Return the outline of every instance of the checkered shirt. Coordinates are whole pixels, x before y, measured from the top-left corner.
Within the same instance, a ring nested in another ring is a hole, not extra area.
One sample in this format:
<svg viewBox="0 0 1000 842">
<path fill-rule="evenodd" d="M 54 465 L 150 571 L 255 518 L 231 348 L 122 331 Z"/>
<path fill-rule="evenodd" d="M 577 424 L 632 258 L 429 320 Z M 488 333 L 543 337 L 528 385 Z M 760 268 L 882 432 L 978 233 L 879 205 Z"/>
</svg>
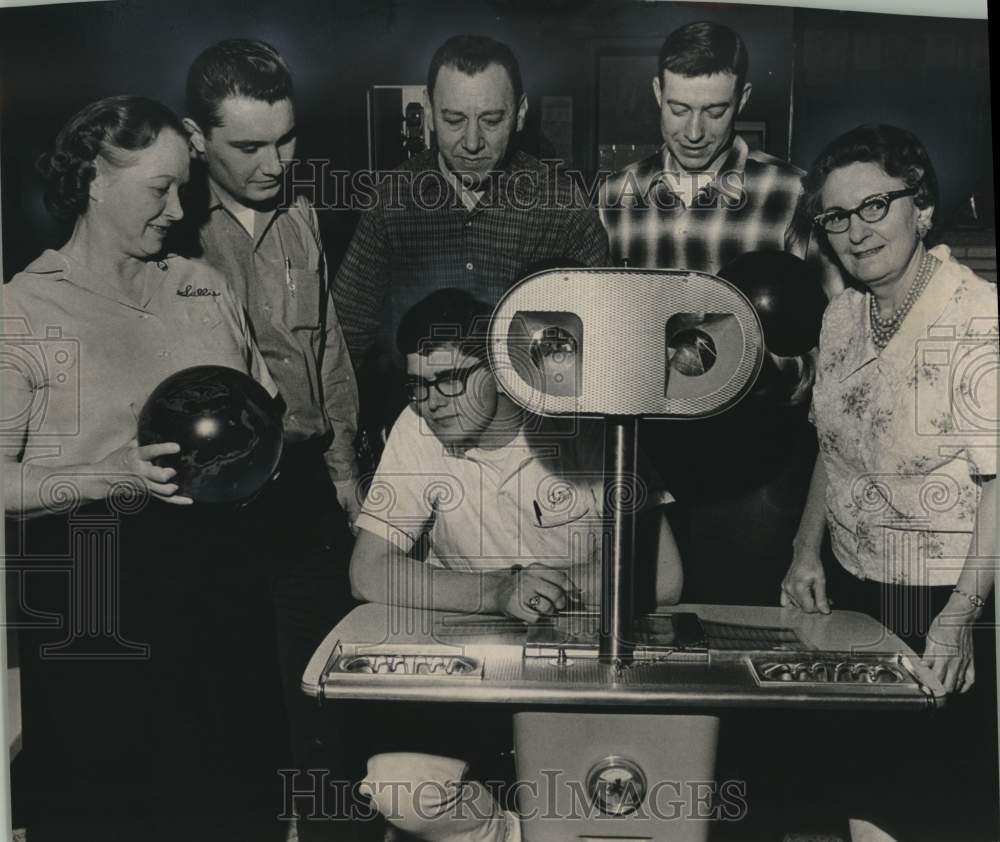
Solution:
<svg viewBox="0 0 1000 842">
<path fill-rule="evenodd" d="M 612 257 L 616 263 L 645 268 L 682 269 L 715 273 L 740 256 L 752 251 L 783 250 L 805 259 L 829 295 L 844 288 L 838 271 L 830 262 L 822 259 L 816 238 L 810 238 L 810 225 L 795 212 L 802 189 L 802 170 L 764 153 L 749 150 L 744 140 L 737 136 L 717 172 L 711 175 L 685 173 L 664 145 L 661 152 L 635 163 L 612 175 L 602 187 L 600 216 L 609 234 Z M 769 355 L 785 382 L 796 383 L 788 398 L 790 404 L 807 401 L 814 374 L 810 358 Z M 683 179 L 694 180 L 691 205 L 687 207 L 671 186 Z"/>
<path fill-rule="evenodd" d="M 667 148 L 612 175 L 602 188 L 601 217 L 608 232 L 614 262 L 644 268 L 678 268 L 716 273 L 732 260 L 748 252 L 760 250 L 785 250 L 804 258 L 809 242 L 809 231 L 796 221 L 796 205 L 801 193 L 801 170 L 761 152 L 750 152 L 742 138 L 736 137 L 718 172 L 705 184 L 698 183 L 690 207 L 686 207 L 669 185 L 675 180 L 700 177 L 686 172 L 675 163 Z"/>
<path fill-rule="evenodd" d="M 352 357 L 357 366 L 378 337 L 391 349 L 401 316 L 414 304 L 436 289 L 456 286 L 492 304 L 533 265 L 563 257 L 591 266 L 609 265 L 607 237 L 595 209 L 583 207 L 566 179 L 557 176 L 538 160 L 522 152 L 515 152 L 504 170 L 496 174 L 476 208 L 468 210 L 438 167 L 437 152 L 427 151 L 380 178 L 371 209 L 364 212 L 334 281 L 333 296 Z"/>
</svg>

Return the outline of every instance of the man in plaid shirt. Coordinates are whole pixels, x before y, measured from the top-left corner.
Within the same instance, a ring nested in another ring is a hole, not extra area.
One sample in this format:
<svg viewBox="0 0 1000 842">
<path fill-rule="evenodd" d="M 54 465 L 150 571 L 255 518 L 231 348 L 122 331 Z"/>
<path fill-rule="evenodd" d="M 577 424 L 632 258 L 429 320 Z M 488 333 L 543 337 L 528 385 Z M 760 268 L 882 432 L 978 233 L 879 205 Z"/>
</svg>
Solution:
<svg viewBox="0 0 1000 842">
<path fill-rule="evenodd" d="M 653 90 L 661 111 L 662 151 L 611 176 L 602 188 L 601 217 L 609 235 L 613 260 L 636 267 L 679 268 L 716 273 L 738 256 L 757 250 L 784 250 L 806 258 L 810 233 L 797 222 L 796 209 L 802 172 L 784 161 L 750 149 L 735 132 L 735 120 L 750 96 L 747 49 L 739 35 L 723 25 L 698 21 L 674 31 L 663 44 Z M 755 395 L 720 417 L 687 423 L 645 423 L 643 444 L 671 486 L 680 505 L 673 514 L 685 564 L 686 600 L 757 604 L 772 603 L 791 553 L 791 543 L 805 497 L 816 442 L 804 415 L 811 387 L 811 368 L 803 358 L 775 358 L 771 360 L 798 385 L 782 405 Z M 809 262 L 819 270 L 824 265 L 811 253 Z"/>
<path fill-rule="evenodd" d="M 507 46 L 483 36 L 461 35 L 451 38 L 436 51 L 428 73 L 428 93 L 438 149 L 421 153 L 381 180 L 371 208 L 363 214 L 334 282 L 334 300 L 354 363 L 358 367 L 376 342 L 389 351 L 401 315 L 435 289 L 454 286 L 492 305 L 531 266 L 561 258 L 585 265 L 608 265 L 607 237 L 595 209 L 577 203 L 569 182 L 528 154 L 510 147 L 515 134 L 523 128 L 527 107 L 517 60 Z"/>
</svg>

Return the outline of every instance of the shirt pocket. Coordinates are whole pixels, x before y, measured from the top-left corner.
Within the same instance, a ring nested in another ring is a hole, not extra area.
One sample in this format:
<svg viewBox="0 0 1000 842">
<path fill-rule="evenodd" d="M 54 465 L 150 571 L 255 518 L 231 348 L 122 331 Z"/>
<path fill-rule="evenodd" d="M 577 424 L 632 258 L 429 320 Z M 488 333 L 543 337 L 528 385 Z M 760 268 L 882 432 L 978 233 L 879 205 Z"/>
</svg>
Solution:
<svg viewBox="0 0 1000 842">
<path fill-rule="evenodd" d="M 593 496 L 590 489 L 586 484 L 572 481 L 568 478 L 553 474 L 543 478 L 532 491 L 531 509 L 532 521 L 535 526 L 543 529 L 548 528 L 563 527 L 584 519 L 594 511 Z"/>
<path fill-rule="evenodd" d="M 317 330 L 320 326 L 321 312 L 320 301 L 322 290 L 320 274 L 318 269 L 303 269 L 289 268 L 287 272 L 287 283 L 291 300 L 288 310 L 289 316 L 289 327 L 294 330 Z"/>
<path fill-rule="evenodd" d="M 533 510 L 530 515 L 531 524 L 524 534 L 523 557 L 529 562 L 538 560 L 559 567 L 584 563 L 590 559 L 593 553 L 595 535 L 601 532 L 600 523 L 595 520 L 594 508 L 588 501 L 580 500 L 569 506 L 561 507 L 557 510 L 545 507 L 545 501 L 535 498 L 531 503 Z"/>
</svg>

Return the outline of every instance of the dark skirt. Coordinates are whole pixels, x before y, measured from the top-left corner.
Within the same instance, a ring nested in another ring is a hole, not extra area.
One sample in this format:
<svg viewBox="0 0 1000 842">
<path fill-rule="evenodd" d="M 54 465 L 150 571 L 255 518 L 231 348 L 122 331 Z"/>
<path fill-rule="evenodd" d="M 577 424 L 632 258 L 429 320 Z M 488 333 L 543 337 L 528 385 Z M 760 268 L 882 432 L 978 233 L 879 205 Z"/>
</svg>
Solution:
<svg viewBox="0 0 1000 842">
<path fill-rule="evenodd" d="M 836 718 L 834 731 L 823 736 L 822 745 L 834 747 L 826 786 L 853 818 L 868 819 L 903 842 L 983 842 L 1000 838 L 998 819 L 998 767 L 996 657 L 993 602 L 991 598 L 973 629 L 976 684 L 965 694 L 950 694 L 943 709 L 930 714 L 852 714 Z M 823 553 L 829 594 L 837 609 L 856 610 L 875 617 L 921 655 L 928 627 L 950 598 L 952 587 L 913 587 L 858 579 L 841 567 L 827 541 Z"/>
<path fill-rule="evenodd" d="M 268 575 L 241 535 L 239 512 L 172 507 L 154 500 L 134 512 L 104 503 L 24 522 L 8 522 L 8 584 L 18 593 L 16 622 L 22 678 L 23 748 L 14 779 L 32 842 L 51 840 L 281 839 L 281 782 L 276 770 L 286 764 L 287 741 Z"/>
</svg>

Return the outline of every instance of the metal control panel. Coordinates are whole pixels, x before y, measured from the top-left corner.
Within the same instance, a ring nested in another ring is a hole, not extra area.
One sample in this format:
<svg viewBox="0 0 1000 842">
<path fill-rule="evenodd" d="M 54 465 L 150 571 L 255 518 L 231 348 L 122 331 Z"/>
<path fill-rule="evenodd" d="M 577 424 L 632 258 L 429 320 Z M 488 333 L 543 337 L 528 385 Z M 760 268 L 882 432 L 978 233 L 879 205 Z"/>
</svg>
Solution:
<svg viewBox="0 0 1000 842">
<path fill-rule="evenodd" d="M 555 623 L 529 625 L 499 617 L 422 612 L 372 604 L 357 608 L 332 632 L 311 661 L 303 680 L 303 691 L 320 698 L 456 701 L 529 705 L 576 705 L 706 709 L 736 707 L 933 707 L 944 703 L 944 690 L 907 647 L 869 616 L 848 612 L 809 616 L 789 609 L 687 606 L 669 614 L 651 615 L 636 622 L 636 660 L 622 670 L 597 658 L 596 616 L 568 616 Z"/>
</svg>

